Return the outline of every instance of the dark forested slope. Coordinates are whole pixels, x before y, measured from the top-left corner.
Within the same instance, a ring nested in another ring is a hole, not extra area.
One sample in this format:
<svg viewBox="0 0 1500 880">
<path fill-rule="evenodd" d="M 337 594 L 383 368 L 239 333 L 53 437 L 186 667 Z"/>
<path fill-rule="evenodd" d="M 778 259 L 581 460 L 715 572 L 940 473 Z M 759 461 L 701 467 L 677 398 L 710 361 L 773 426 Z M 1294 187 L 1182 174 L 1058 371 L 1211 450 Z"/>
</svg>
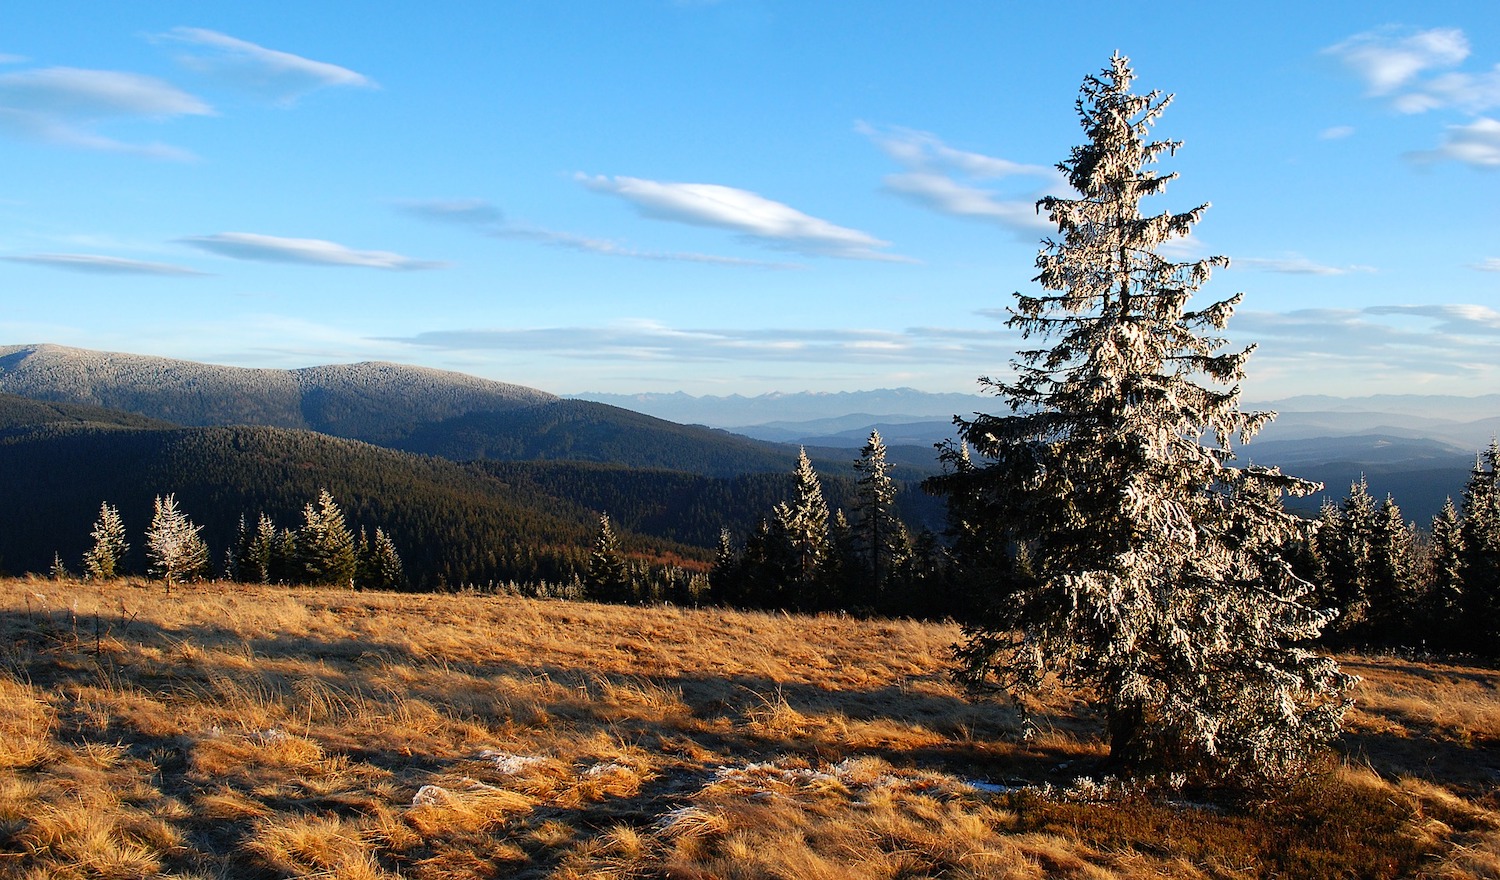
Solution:
<svg viewBox="0 0 1500 880">
<path fill-rule="evenodd" d="M 0 568 L 11 573 L 48 570 L 55 551 L 74 568 L 90 543 L 89 530 L 103 501 L 118 507 L 132 536 L 131 570 L 145 566 L 141 546 L 155 496 L 174 492 L 181 507 L 200 525 L 218 563 L 243 514 L 254 520 L 262 510 L 283 526 L 299 525 L 301 508 L 327 487 L 342 506 L 352 527 L 383 527 L 394 539 L 417 586 L 567 578 L 586 553 L 597 529 L 597 512 L 522 481 L 512 483 L 474 467 L 302 431 L 255 427 L 141 429 L 56 424 L 27 430 L 13 429 L 0 439 L 0 485 L 7 487 L 0 508 Z M 625 549 L 648 554 L 705 555 L 692 548 L 630 536 Z"/>
</svg>

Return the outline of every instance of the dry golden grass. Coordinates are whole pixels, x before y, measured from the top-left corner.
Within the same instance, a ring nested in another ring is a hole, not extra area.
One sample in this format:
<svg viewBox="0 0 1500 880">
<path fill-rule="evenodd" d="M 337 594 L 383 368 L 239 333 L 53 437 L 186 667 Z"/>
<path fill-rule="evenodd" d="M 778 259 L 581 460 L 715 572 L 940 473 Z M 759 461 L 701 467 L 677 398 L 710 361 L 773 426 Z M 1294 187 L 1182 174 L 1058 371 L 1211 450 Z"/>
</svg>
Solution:
<svg viewBox="0 0 1500 880">
<path fill-rule="evenodd" d="M 947 679 L 946 651 L 959 634 L 948 625 L 666 608 L 624 608 L 489 596 L 422 596 L 213 584 L 164 595 L 160 585 L 0 581 L 0 877 L 675 878 L 1499 877 L 1500 673 L 1474 667 L 1352 657 L 1346 664 L 1364 677 L 1342 754 L 1315 783 L 1269 808 L 1165 800 L 1074 781 L 1104 754 L 1089 706 L 1078 700 L 1045 706 L 1038 736 L 1024 743 L 1010 708 L 968 701 Z"/>
</svg>

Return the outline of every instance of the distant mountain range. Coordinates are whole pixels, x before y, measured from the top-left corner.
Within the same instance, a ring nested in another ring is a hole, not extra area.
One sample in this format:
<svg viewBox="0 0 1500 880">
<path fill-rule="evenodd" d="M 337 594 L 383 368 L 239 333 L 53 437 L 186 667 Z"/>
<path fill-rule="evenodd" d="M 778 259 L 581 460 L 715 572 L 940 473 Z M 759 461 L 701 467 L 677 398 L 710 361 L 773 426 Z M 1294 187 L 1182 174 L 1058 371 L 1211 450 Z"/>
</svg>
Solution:
<svg viewBox="0 0 1500 880">
<path fill-rule="evenodd" d="M 323 487 L 332 491 L 356 525 L 387 528 L 420 586 L 571 577 L 586 556 L 601 513 L 609 513 L 630 552 L 642 558 L 707 563 L 722 527 L 746 535 L 789 490 L 797 449 L 703 427 L 684 426 L 604 404 L 562 399 L 536 390 L 443 371 L 376 363 L 289 370 L 253 370 L 43 345 L 0 347 L 0 483 L 8 495 L 0 510 L 0 571 L 45 571 L 56 553 L 76 568 L 101 501 L 117 505 L 136 536 L 136 570 L 143 568 L 139 544 L 155 494 L 175 493 L 220 558 L 240 518 L 266 512 L 284 526 L 296 526 L 302 507 Z M 842 448 L 808 451 L 824 471 L 831 502 L 848 504 L 852 455 Z M 913 523 L 941 525 L 941 513 L 934 500 L 909 485 L 903 501 Z M 898 468 L 898 478 L 916 481 L 933 469 L 919 449 L 918 465 Z"/>
<path fill-rule="evenodd" d="M 0 566 L 12 571 L 46 566 L 53 548 L 75 556 L 101 500 L 129 506 L 137 520 L 146 515 L 152 493 L 181 491 L 211 535 L 225 539 L 239 515 L 263 509 L 292 521 L 317 488 L 328 486 L 368 525 L 385 525 L 399 534 L 426 583 L 557 575 L 583 556 L 600 512 L 608 512 L 637 553 L 706 560 L 721 526 L 743 535 L 786 492 L 799 443 L 825 476 L 832 504 L 847 504 L 849 468 L 873 428 L 881 431 L 904 486 L 903 512 L 913 524 L 941 528 L 942 506 L 915 486 L 937 467 L 933 444 L 953 436 L 952 413 L 1000 412 L 997 398 L 903 390 L 701 398 L 681 394 L 561 398 L 538 390 L 445 371 L 383 363 L 322 366 L 296 370 L 245 369 L 49 345 L 0 346 L 0 482 L 13 500 L 0 508 Z M 1476 398 L 1428 397 L 1300 398 L 1272 403 L 1282 414 L 1256 441 L 1238 450 L 1242 458 L 1326 483 L 1324 494 L 1292 503 L 1306 514 L 1347 494 L 1349 483 L 1364 474 L 1377 498 L 1392 493 L 1409 519 L 1426 525 L 1446 497 L 1460 495 L 1476 452 L 1500 431 L 1500 394 Z"/>
<path fill-rule="evenodd" d="M 1448 496 L 1459 496 L 1477 452 L 1500 433 L 1500 393 L 1476 397 L 1400 395 L 1378 395 L 1355 398 L 1308 396 L 1246 404 L 1246 409 L 1275 410 L 1279 415 L 1255 440 L 1237 449 L 1243 460 L 1280 467 L 1291 473 L 1326 484 L 1324 493 L 1293 501 L 1291 506 L 1306 513 L 1316 512 L 1324 500 L 1344 498 L 1351 482 L 1365 476 L 1376 496 L 1394 495 L 1407 517 L 1426 525 Z M 978 395 L 932 394 L 902 388 L 863 392 L 770 394 L 750 398 L 736 395 L 695 397 L 681 393 L 629 395 L 586 394 L 579 397 L 626 406 L 666 418 L 715 426 L 758 439 L 825 449 L 858 449 L 876 429 L 887 443 L 916 451 L 955 437 L 953 415 L 1004 412 L 999 398 Z"/>
</svg>

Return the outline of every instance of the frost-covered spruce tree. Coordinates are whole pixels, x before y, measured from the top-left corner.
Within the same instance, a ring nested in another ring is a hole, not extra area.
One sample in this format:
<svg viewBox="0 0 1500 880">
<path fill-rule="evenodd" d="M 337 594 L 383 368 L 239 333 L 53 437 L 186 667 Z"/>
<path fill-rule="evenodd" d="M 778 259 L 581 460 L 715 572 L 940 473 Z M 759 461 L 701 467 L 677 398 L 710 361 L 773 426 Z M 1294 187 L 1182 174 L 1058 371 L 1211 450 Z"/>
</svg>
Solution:
<svg viewBox="0 0 1500 880">
<path fill-rule="evenodd" d="M 829 510 L 821 488 L 821 482 L 802 448 L 794 474 L 795 481 L 794 494 L 790 501 L 778 503 L 773 510 L 773 523 L 791 552 L 792 569 L 789 573 L 796 583 L 783 585 L 785 601 L 796 607 L 807 609 L 821 605 L 827 597 L 820 595 L 829 548 Z"/>
<path fill-rule="evenodd" d="M 85 575 L 92 580 L 102 580 L 116 577 L 120 574 L 124 558 L 129 549 L 125 527 L 117 508 L 105 502 L 101 504 L 99 515 L 91 531 L 92 547 L 84 554 L 83 565 Z"/>
<path fill-rule="evenodd" d="M 146 548 L 152 574 L 165 580 L 169 587 L 174 583 L 206 577 L 209 569 L 209 551 L 200 535 L 201 527 L 193 524 L 190 518 L 178 508 L 174 493 L 163 497 L 159 496 L 154 499 L 153 517 L 146 533 Z"/>
<path fill-rule="evenodd" d="M 1140 200 L 1160 193 L 1175 175 L 1159 175 L 1148 167 L 1179 144 L 1147 137 L 1171 97 L 1132 94 L 1129 60 L 1116 54 L 1100 75 L 1086 77 L 1076 108 L 1088 140 L 1059 165 L 1077 195 L 1039 201 L 1058 231 L 1037 257 L 1039 293 L 1017 295 L 1009 326 L 1045 344 L 1019 353 L 1012 380 L 979 380 L 1005 400 L 1011 413 L 954 420 L 976 456 L 964 466 L 962 444 L 950 444 L 944 456 L 953 469 L 934 483 L 959 501 L 954 507 L 989 517 L 968 526 L 993 531 L 1028 562 L 1027 576 L 1005 586 L 1004 607 L 991 609 L 985 625 L 970 626 L 958 653 L 966 682 L 1025 697 L 1052 681 L 1093 694 L 1106 717 L 1112 762 L 1129 772 L 1170 769 L 1217 781 L 1282 779 L 1305 769 L 1317 750 L 1339 733 L 1350 678 L 1334 662 L 1302 648 L 1332 616 L 1305 602 L 1312 585 L 1297 577 L 1288 562 L 1289 545 L 1305 527 L 1281 507 L 1281 496 L 1316 488 L 1268 468 L 1232 466 L 1231 442 L 1248 440 L 1273 414 L 1240 412 L 1237 387 L 1251 349 L 1226 351 L 1222 331 L 1240 296 L 1189 311 L 1188 301 L 1225 257 L 1175 264 L 1157 253 L 1162 244 L 1187 235 L 1207 205 L 1183 213 L 1141 214 Z"/>
<path fill-rule="evenodd" d="M 1488 448 L 1479 455 L 1464 490 L 1462 535 L 1463 549 L 1464 610 L 1471 641 L 1470 650 L 1492 657 L 1500 657 L 1500 441 L 1492 441 Z"/>
<path fill-rule="evenodd" d="M 853 466 L 857 474 L 856 538 L 870 578 L 869 590 L 872 595 L 880 590 L 891 569 L 894 558 L 901 549 L 902 525 L 894 510 L 896 484 L 889 474 L 891 468 L 886 458 L 887 450 L 877 429 L 872 431 Z"/>
</svg>

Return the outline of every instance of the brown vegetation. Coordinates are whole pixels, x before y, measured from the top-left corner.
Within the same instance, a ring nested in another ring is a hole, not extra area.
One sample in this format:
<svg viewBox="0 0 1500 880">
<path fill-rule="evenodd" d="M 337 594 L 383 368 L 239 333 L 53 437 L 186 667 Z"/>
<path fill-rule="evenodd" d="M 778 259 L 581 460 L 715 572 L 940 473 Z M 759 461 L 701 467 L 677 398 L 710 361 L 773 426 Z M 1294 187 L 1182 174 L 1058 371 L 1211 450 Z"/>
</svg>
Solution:
<svg viewBox="0 0 1500 880">
<path fill-rule="evenodd" d="M 955 627 L 910 622 L 597 605 L 472 595 L 422 596 L 216 584 L 164 592 L 159 584 L 0 581 L 0 877 L 672 877 L 676 878 L 1153 877 L 1500 877 L 1499 672 L 1459 665 L 1348 657 L 1346 666 L 1364 677 L 1340 755 L 1323 776 L 1272 804 L 1214 803 L 1187 791 L 1168 798 L 1078 775 L 1096 773 L 1104 749 L 1090 705 L 1057 701 L 1043 710 L 1037 735 L 1023 742 L 1010 708 L 967 700 L 946 678 Z"/>
</svg>

